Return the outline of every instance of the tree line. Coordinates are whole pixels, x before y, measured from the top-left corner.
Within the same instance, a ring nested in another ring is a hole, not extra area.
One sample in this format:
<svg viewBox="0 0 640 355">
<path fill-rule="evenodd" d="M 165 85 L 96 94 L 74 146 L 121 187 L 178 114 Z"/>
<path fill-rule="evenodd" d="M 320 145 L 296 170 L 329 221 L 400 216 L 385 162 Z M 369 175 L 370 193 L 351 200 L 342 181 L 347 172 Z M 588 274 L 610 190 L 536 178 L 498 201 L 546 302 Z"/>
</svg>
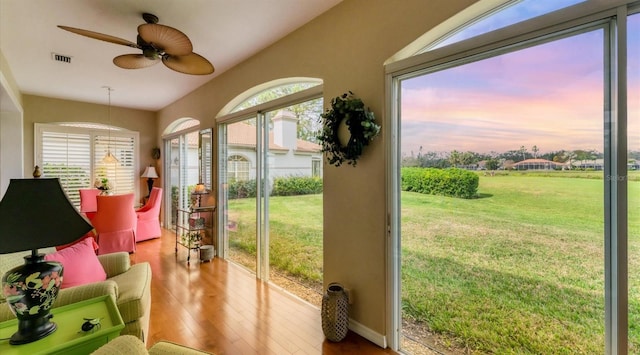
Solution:
<svg viewBox="0 0 640 355">
<path fill-rule="evenodd" d="M 403 153 L 402 162 L 402 167 L 432 167 L 437 168 L 464 167 L 468 168 L 482 164 L 487 170 L 496 170 L 508 163 L 516 163 L 528 159 L 542 159 L 552 161 L 558 163 L 566 163 L 570 165 L 577 163 L 584 164 L 595 161 L 604 157 L 603 153 L 596 150 L 564 150 L 552 151 L 545 153 L 541 153 L 539 147 L 535 145 L 528 149 L 524 146 L 504 152 L 479 153 L 471 151 L 465 151 L 453 150 L 449 152 L 441 152 L 431 151 L 425 152 L 421 146 L 417 152 Z M 633 151 L 628 154 L 629 161 L 636 161 L 640 160 L 640 151 Z"/>
</svg>

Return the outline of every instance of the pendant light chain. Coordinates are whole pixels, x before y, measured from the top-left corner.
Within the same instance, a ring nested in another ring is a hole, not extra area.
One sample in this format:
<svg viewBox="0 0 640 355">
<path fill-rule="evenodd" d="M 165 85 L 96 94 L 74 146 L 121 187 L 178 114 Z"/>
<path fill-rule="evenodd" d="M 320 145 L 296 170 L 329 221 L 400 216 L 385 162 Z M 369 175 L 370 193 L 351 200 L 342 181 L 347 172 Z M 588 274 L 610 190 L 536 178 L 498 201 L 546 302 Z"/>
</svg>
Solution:
<svg viewBox="0 0 640 355">
<path fill-rule="evenodd" d="M 117 158 L 116 157 L 112 155 L 110 148 L 111 148 L 111 93 L 114 89 L 108 86 L 103 86 L 103 88 L 107 89 L 108 95 L 108 146 L 107 153 L 103 159 L 102 158 L 103 163 L 111 164 L 119 162 Z"/>
</svg>

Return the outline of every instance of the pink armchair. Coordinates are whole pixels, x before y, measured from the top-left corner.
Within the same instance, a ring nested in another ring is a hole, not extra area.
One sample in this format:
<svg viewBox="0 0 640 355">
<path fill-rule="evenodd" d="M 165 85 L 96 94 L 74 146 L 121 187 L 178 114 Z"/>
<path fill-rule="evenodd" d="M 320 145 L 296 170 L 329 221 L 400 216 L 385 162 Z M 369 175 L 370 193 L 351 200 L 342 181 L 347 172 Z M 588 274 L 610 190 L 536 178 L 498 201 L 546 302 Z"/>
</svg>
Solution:
<svg viewBox="0 0 640 355">
<path fill-rule="evenodd" d="M 105 254 L 122 251 L 129 252 L 135 252 L 135 236 L 137 224 L 137 219 L 134 207 L 134 193 L 129 194 L 106 196 L 97 196 L 97 211 L 95 216 L 91 221 L 98 234 L 98 254 Z"/>
<path fill-rule="evenodd" d="M 153 187 L 150 193 L 149 199 L 145 205 L 136 211 L 137 219 L 136 242 L 138 242 L 150 239 L 161 237 L 161 230 L 159 218 L 162 194 L 162 189 L 157 187 Z"/>
<path fill-rule="evenodd" d="M 101 190 L 92 188 L 85 188 L 83 189 L 79 189 L 80 201 L 80 212 L 84 214 L 90 220 L 92 220 L 97 210 L 97 201 L 96 197 L 100 194 Z"/>
</svg>

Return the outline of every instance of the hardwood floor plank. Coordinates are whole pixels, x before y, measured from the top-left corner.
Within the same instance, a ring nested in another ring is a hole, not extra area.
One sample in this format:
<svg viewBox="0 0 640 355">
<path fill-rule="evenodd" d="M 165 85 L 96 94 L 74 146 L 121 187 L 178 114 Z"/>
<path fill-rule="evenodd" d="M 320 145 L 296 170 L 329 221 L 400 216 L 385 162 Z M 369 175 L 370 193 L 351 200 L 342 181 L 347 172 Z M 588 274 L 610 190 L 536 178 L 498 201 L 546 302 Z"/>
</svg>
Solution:
<svg viewBox="0 0 640 355">
<path fill-rule="evenodd" d="M 175 236 L 173 232 L 163 229 L 163 237 L 138 243 L 136 252 L 130 255 L 132 263 L 149 261 L 153 273 L 151 289 L 152 295 L 151 316 L 148 343 L 149 347 L 162 339 L 219 354 L 297 354 L 396 354 L 388 349 L 382 349 L 351 331 L 343 342 L 335 343 L 325 340 L 321 327 L 320 312 L 318 308 L 290 294 L 278 287 L 259 281 L 244 268 L 217 258 L 209 262 L 200 263 L 196 252 L 191 252 L 191 263 L 187 263 L 187 250 L 181 247 L 175 253 Z"/>
</svg>

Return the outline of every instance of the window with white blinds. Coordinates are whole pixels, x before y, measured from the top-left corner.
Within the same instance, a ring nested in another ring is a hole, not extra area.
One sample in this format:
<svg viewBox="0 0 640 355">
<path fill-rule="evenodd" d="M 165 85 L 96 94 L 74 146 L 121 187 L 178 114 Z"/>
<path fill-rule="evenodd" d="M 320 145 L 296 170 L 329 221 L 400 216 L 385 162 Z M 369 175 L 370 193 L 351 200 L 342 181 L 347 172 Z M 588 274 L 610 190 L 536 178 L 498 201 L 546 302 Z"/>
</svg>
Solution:
<svg viewBox="0 0 640 355">
<path fill-rule="evenodd" d="M 136 178 L 137 164 L 136 160 L 138 145 L 138 132 L 114 131 L 109 132 L 101 129 L 82 127 L 72 127 L 53 124 L 35 124 L 35 142 L 36 164 L 40 166 L 44 177 L 58 177 L 64 189 L 73 203 L 79 206 L 79 189 L 93 187 L 93 181 L 97 178 L 107 178 L 112 185 L 114 193 L 121 193 L 136 192 Z M 109 149 L 120 162 L 113 164 L 106 164 L 101 161 Z"/>
</svg>

